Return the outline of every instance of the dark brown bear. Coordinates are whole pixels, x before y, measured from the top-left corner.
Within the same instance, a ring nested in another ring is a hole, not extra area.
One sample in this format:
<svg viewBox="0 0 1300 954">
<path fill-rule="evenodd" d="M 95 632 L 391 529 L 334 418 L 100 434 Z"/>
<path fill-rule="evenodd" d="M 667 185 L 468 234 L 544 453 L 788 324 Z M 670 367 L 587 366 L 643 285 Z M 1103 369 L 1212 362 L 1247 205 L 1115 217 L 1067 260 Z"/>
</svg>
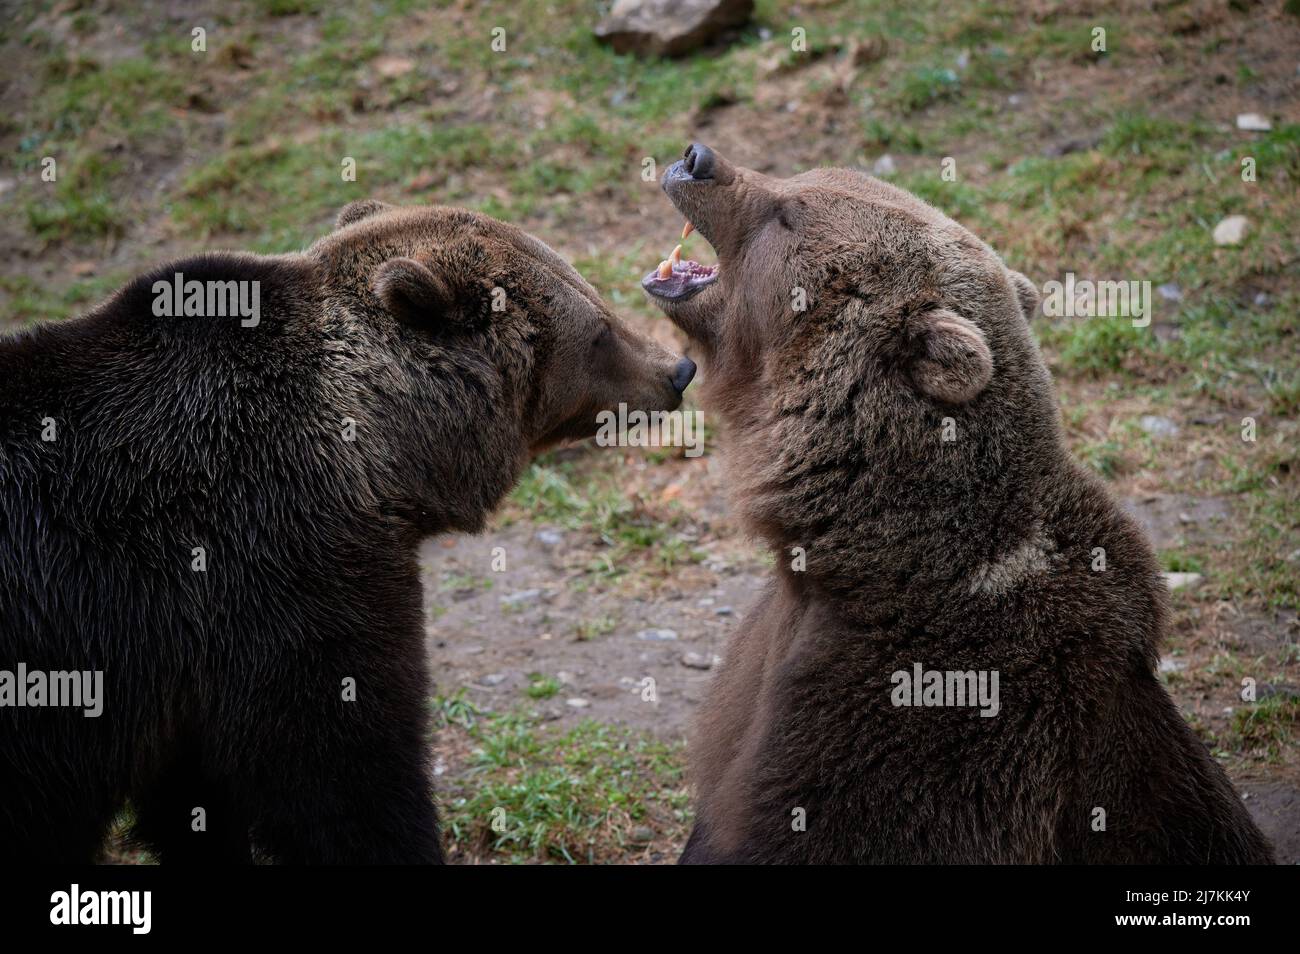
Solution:
<svg viewBox="0 0 1300 954">
<path fill-rule="evenodd" d="M 698 820 L 683 857 L 685 862 L 1086 863 L 1267 863 L 1274 857 L 1223 773 L 1185 723 L 1154 674 L 1167 615 L 1165 590 L 1150 545 L 1097 479 L 1073 460 L 1064 446 L 1051 381 L 1027 323 L 1039 299 L 1031 283 L 963 228 L 906 192 L 856 172 L 820 169 L 781 181 L 738 167 L 697 144 L 663 178 L 669 198 L 718 252 L 718 268 L 671 262 L 645 279 L 645 288 L 701 350 L 708 374 L 703 396 L 725 426 L 734 501 L 750 527 L 778 553 L 776 577 L 729 642 L 723 667 L 700 715 L 692 758 Z"/>
<path fill-rule="evenodd" d="M 0 671 L 102 672 L 101 713 L 37 705 L 0 707 L 0 856 L 14 862 L 91 861 L 115 815 L 130 802 L 139 840 L 167 861 L 434 862 L 441 858 L 430 779 L 428 691 L 417 543 L 444 530 L 477 531 L 538 447 L 596 433 L 598 412 L 621 403 L 650 411 L 675 408 L 694 368 L 625 328 L 573 269 L 537 239 L 482 215 L 445 208 L 398 209 L 363 201 L 343 210 L 336 230 L 302 254 L 268 257 L 218 253 L 172 263 L 132 282 L 84 318 L 37 326 L 0 342 Z"/>
</svg>

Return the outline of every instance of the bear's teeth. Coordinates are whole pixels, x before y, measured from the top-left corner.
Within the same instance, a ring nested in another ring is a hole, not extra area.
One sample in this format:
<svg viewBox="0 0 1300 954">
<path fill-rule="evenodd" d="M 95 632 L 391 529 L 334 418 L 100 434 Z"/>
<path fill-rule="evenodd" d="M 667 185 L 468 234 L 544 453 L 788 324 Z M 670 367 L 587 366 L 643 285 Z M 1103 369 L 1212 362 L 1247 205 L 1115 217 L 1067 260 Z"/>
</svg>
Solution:
<svg viewBox="0 0 1300 954">
<path fill-rule="evenodd" d="M 678 244 L 674 249 L 670 256 L 670 260 L 673 265 L 679 264 L 681 260 L 682 245 Z"/>
<path fill-rule="evenodd" d="M 659 279 L 664 280 L 670 278 L 672 274 L 672 263 L 668 260 L 663 260 L 659 265 L 657 274 Z"/>
<path fill-rule="evenodd" d="M 681 239 L 684 240 L 694 231 L 694 226 L 688 219 L 684 226 L 681 235 Z"/>
</svg>

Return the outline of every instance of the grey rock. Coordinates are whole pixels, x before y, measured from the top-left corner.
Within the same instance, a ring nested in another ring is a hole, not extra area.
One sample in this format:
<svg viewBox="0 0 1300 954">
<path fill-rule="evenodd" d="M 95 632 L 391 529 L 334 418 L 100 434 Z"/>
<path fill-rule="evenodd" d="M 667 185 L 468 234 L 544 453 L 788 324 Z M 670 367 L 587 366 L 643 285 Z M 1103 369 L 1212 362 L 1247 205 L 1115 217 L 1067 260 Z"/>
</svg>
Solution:
<svg viewBox="0 0 1300 954">
<path fill-rule="evenodd" d="M 541 598 L 542 592 L 540 589 L 529 589 L 520 591 L 501 597 L 501 603 L 509 605 L 516 606 L 537 602 Z"/>
<path fill-rule="evenodd" d="M 1161 574 L 1170 590 L 1191 589 L 1198 585 L 1203 579 L 1202 574 L 1185 572 L 1166 572 Z"/>
<path fill-rule="evenodd" d="M 1243 240 L 1249 228 L 1249 221 L 1244 215 L 1233 215 L 1225 218 L 1216 225 L 1213 231 L 1213 242 L 1219 246 L 1232 246 L 1239 245 Z"/>
<path fill-rule="evenodd" d="M 719 661 L 719 657 L 711 654 L 707 655 L 694 652 L 686 652 L 681 658 L 681 664 L 689 668 L 704 670 L 709 670 Z"/>
<path fill-rule="evenodd" d="M 674 630 L 663 628 L 651 628 L 642 630 L 637 633 L 637 638 L 644 641 L 676 641 L 678 638 L 678 633 Z"/>
<path fill-rule="evenodd" d="M 1183 294 L 1179 285 L 1175 283 L 1166 283 L 1157 287 L 1157 291 L 1164 300 L 1177 302 L 1183 300 Z"/>
<path fill-rule="evenodd" d="M 564 538 L 562 533 L 558 531 L 550 529 L 543 529 L 536 532 L 535 539 L 544 546 L 549 547 L 555 547 L 562 543 Z"/>
<path fill-rule="evenodd" d="M 1180 429 L 1178 425 L 1169 418 L 1153 415 L 1144 415 L 1139 420 L 1139 426 L 1148 433 L 1158 437 L 1171 437 L 1177 435 Z"/>
<path fill-rule="evenodd" d="M 887 177 L 897 173 L 897 166 L 895 161 L 890 154 L 884 154 L 877 159 L 873 165 L 872 174 L 878 177 Z"/>
<path fill-rule="evenodd" d="M 754 7 L 753 0 L 615 0 L 610 12 L 595 28 L 596 39 L 611 45 L 617 53 L 633 53 L 649 56 L 681 56 L 715 39 L 726 29 L 742 25 L 751 17 Z"/>
</svg>

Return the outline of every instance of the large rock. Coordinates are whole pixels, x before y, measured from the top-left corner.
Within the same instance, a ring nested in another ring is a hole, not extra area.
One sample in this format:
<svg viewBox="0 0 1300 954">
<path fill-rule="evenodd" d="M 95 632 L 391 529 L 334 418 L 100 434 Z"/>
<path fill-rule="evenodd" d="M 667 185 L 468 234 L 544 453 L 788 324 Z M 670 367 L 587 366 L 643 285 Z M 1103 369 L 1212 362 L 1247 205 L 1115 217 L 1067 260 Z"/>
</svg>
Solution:
<svg viewBox="0 0 1300 954">
<path fill-rule="evenodd" d="M 595 29 L 596 38 L 609 44 L 619 53 L 633 52 L 644 55 L 675 56 L 686 53 L 712 40 L 724 30 L 745 23 L 753 13 L 754 0 L 616 0 L 610 12 Z"/>
</svg>

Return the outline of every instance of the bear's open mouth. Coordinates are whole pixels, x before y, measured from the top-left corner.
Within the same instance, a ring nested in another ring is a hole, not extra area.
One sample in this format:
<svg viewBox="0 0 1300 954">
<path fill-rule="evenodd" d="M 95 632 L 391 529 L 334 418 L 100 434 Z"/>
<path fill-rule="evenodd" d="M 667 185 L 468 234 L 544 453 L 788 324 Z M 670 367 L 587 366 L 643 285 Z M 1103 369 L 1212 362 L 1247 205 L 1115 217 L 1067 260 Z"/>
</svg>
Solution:
<svg viewBox="0 0 1300 954">
<path fill-rule="evenodd" d="M 685 300 L 716 281 L 719 275 L 719 265 L 705 266 L 696 261 L 681 258 L 682 245 L 678 244 L 668 259 L 663 260 L 657 268 L 649 273 L 642 281 L 643 288 L 653 296 L 670 301 Z M 682 231 L 683 240 L 695 229 L 688 221 Z"/>
</svg>

